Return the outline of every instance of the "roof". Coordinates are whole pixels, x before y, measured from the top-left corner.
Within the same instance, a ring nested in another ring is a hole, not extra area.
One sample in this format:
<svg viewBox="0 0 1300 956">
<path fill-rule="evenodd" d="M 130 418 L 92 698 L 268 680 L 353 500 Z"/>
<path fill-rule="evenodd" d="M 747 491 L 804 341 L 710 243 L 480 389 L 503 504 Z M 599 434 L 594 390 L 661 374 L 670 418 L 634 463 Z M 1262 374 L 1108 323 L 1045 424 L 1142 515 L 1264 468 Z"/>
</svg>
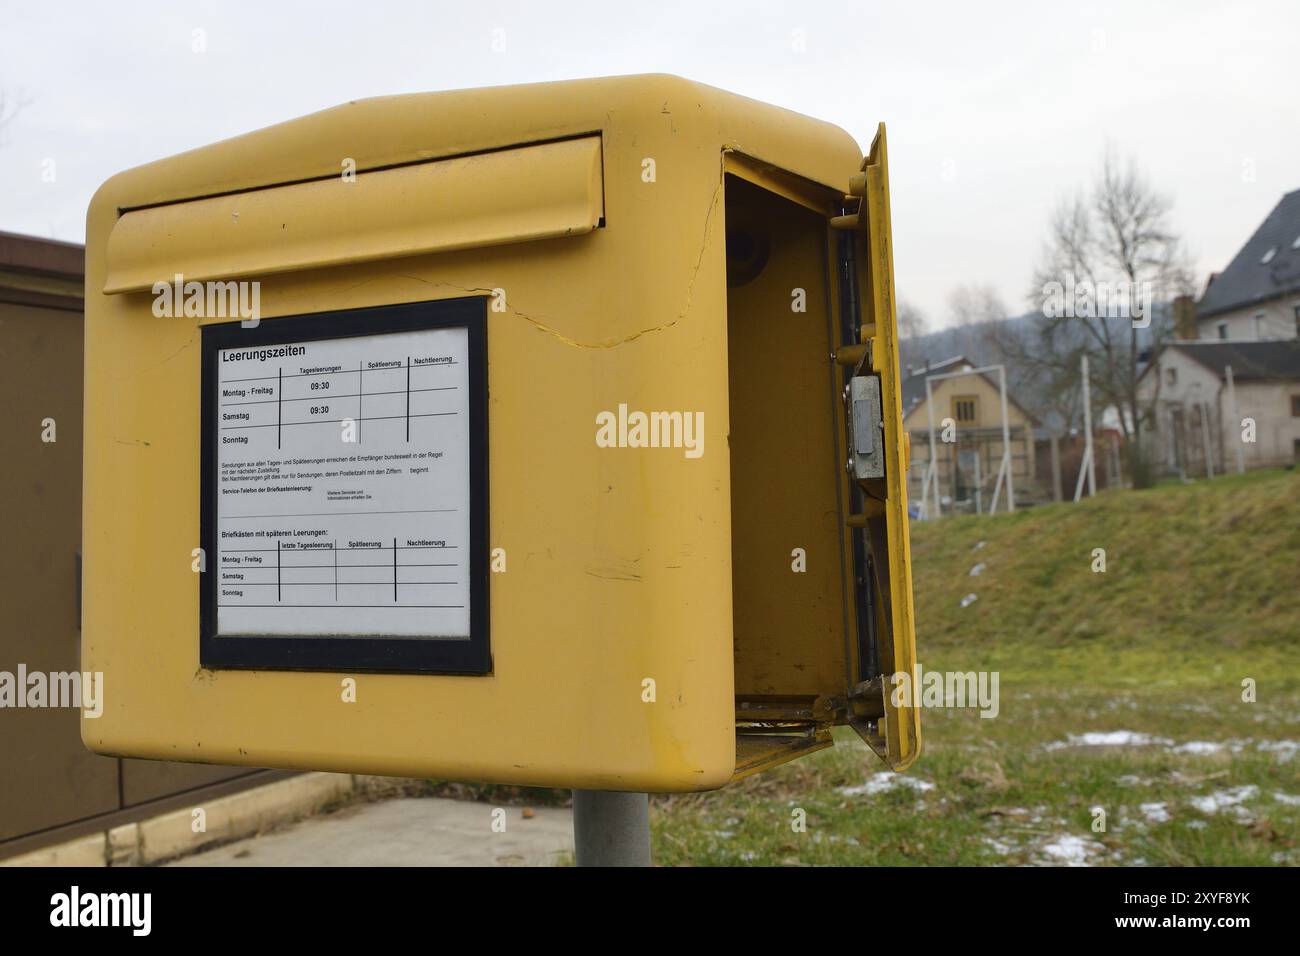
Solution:
<svg viewBox="0 0 1300 956">
<path fill-rule="evenodd" d="M 1300 290 L 1300 189 L 1285 195 L 1241 249 L 1223 272 L 1212 278 L 1197 306 L 1197 318 L 1204 318 L 1235 309 L 1246 307 Z"/>
<path fill-rule="evenodd" d="M 0 231 L 0 303 L 8 305 L 22 305 L 80 313 L 83 305 L 85 249 L 78 244 Z"/>
<path fill-rule="evenodd" d="M 0 268 L 20 272 L 81 278 L 84 271 L 84 247 L 78 244 L 0 231 Z"/>
<path fill-rule="evenodd" d="M 926 398 L 926 376 L 954 370 L 956 366 L 973 364 L 963 356 L 959 355 L 937 362 L 931 362 L 921 366 L 908 367 L 902 382 L 902 407 L 904 417 Z"/>
<path fill-rule="evenodd" d="M 1208 369 L 1222 380 L 1225 366 L 1231 366 L 1235 382 L 1262 381 L 1300 381 L 1300 340 L 1259 342 L 1174 342 L 1166 344 L 1161 350 L 1175 350 Z"/>
<path fill-rule="evenodd" d="M 939 362 L 933 362 L 926 366 L 910 368 L 902 380 L 901 398 L 902 402 L 902 415 L 904 419 L 926 399 L 926 380 L 929 376 L 959 371 L 962 366 L 973 368 L 973 364 L 963 356 L 959 355 Z M 1040 421 L 1020 403 L 1016 399 L 1009 387 L 1007 393 L 1008 404 L 1015 406 L 1030 421 L 1036 423 Z M 995 390 L 1000 390 L 999 383 L 983 372 L 973 373 L 983 379 Z"/>
</svg>

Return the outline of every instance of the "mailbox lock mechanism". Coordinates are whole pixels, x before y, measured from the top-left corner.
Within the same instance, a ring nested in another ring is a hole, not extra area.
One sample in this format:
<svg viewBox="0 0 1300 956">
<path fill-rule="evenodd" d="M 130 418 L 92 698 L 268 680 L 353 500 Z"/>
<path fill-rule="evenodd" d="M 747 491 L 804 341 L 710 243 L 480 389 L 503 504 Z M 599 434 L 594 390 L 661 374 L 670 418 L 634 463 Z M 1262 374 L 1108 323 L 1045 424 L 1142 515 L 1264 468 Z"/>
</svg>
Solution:
<svg viewBox="0 0 1300 956">
<path fill-rule="evenodd" d="M 874 375 L 856 375 L 850 380 L 846 398 L 846 416 L 849 428 L 850 449 L 849 470 L 855 479 L 883 478 L 885 474 L 883 431 L 880 379 Z"/>
</svg>

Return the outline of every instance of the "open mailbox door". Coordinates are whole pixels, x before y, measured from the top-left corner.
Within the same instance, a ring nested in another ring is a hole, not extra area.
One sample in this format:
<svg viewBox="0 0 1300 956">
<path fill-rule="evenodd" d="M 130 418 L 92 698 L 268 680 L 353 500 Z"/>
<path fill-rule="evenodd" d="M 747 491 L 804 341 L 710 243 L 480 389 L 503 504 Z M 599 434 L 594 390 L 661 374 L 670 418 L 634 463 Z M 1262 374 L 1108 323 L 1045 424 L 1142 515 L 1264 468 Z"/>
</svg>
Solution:
<svg viewBox="0 0 1300 956">
<path fill-rule="evenodd" d="M 831 222 L 840 233 L 841 343 L 835 354 L 840 371 L 848 452 L 849 512 L 846 522 L 852 535 L 854 646 L 850 659 L 856 681 L 848 693 L 848 722 L 891 768 L 902 771 L 917 758 L 920 748 L 920 725 L 913 684 L 916 660 L 906 480 L 911 445 L 903 427 L 894 286 L 886 137 L 882 123 L 859 173 L 851 179 L 843 213 Z"/>
<path fill-rule="evenodd" d="M 728 370 L 733 622 L 737 735 L 737 778 L 833 745 L 832 727 L 849 724 L 892 769 L 905 770 L 919 754 L 919 715 L 912 706 L 911 681 L 895 684 L 894 674 L 915 672 L 915 651 L 906 490 L 909 449 L 902 419 L 884 128 L 865 159 L 856 143 L 839 176 L 817 183 L 734 150 L 724 156 L 727 236 Z"/>
</svg>

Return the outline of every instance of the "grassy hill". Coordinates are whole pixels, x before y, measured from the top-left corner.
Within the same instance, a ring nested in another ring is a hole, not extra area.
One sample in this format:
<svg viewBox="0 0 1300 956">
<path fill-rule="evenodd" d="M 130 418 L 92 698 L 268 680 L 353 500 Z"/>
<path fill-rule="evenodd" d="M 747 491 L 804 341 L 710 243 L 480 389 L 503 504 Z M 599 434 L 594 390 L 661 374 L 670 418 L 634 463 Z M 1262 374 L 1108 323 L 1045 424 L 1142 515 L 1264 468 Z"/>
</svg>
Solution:
<svg viewBox="0 0 1300 956">
<path fill-rule="evenodd" d="M 1215 667 L 1243 667 L 1295 691 L 1300 647 L 1300 471 L 1269 471 L 1141 491 L 1110 493 L 1075 504 L 1053 505 L 990 518 L 973 516 L 913 525 L 913 556 L 918 642 L 923 662 L 998 668 L 1016 677 L 1085 681 L 1093 687 L 1130 687 L 1170 681 L 1203 688 L 1216 684 Z M 1105 573 L 1093 572 L 1093 550 L 1105 550 Z M 963 595 L 978 595 L 968 608 L 959 607 Z M 977 577 L 969 573 L 979 563 L 985 568 Z"/>
<path fill-rule="evenodd" d="M 923 711 L 924 754 L 907 776 L 890 775 L 852 733 L 838 733 L 836 747 L 711 794 L 656 798 L 652 805 L 656 860 L 663 864 L 1138 864 L 1274 865 L 1300 863 L 1300 519 L 1300 472 L 1269 472 L 1136 492 L 1112 492 L 1090 500 L 989 517 L 964 517 L 913 526 L 913 558 L 920 661 L 927 670 L 999 671 L 1001 713 L 982 720 L 974 709 L 934 708 Z M 806 833 L 790 826 L 796 809 L 807 812 Z M 1105 573 L 1091 570 L 1098 547 L 1105 550 Z M 1255 702 L 1241 699 L 1246 678 L 1255 681 Z"/>
</svg>

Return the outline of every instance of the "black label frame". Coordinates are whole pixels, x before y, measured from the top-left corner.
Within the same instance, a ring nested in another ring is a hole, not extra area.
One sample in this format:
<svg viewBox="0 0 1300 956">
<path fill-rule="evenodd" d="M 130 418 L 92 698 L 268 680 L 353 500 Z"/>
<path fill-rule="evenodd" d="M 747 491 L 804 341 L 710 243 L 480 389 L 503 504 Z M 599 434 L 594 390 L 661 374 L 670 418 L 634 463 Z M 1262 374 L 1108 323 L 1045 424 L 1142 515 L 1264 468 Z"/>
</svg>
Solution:
<svg viewBox="0 0 1300 956">
<path fill-rule="evenodd" d="M 205 561 L 199 575 L 199 665 L 206 669 L 239 669 L 487 675 L 492 669 L 489 634 L 489 522 L 487 388 L 487 298 L 478 296 L 264 319 L 256 327 L 244 328 L 237 321 L 201 327 L 200 544 Z M 468 329 L 469 488 L 469 547 L 470 639 L 398 636 L 217 635 L 217 612 L 220 567 L 207 565 L 219 555 L 215 538 L 217 523 L 218 355 L 221 350 L 455 327 Z"/>
</svg>

